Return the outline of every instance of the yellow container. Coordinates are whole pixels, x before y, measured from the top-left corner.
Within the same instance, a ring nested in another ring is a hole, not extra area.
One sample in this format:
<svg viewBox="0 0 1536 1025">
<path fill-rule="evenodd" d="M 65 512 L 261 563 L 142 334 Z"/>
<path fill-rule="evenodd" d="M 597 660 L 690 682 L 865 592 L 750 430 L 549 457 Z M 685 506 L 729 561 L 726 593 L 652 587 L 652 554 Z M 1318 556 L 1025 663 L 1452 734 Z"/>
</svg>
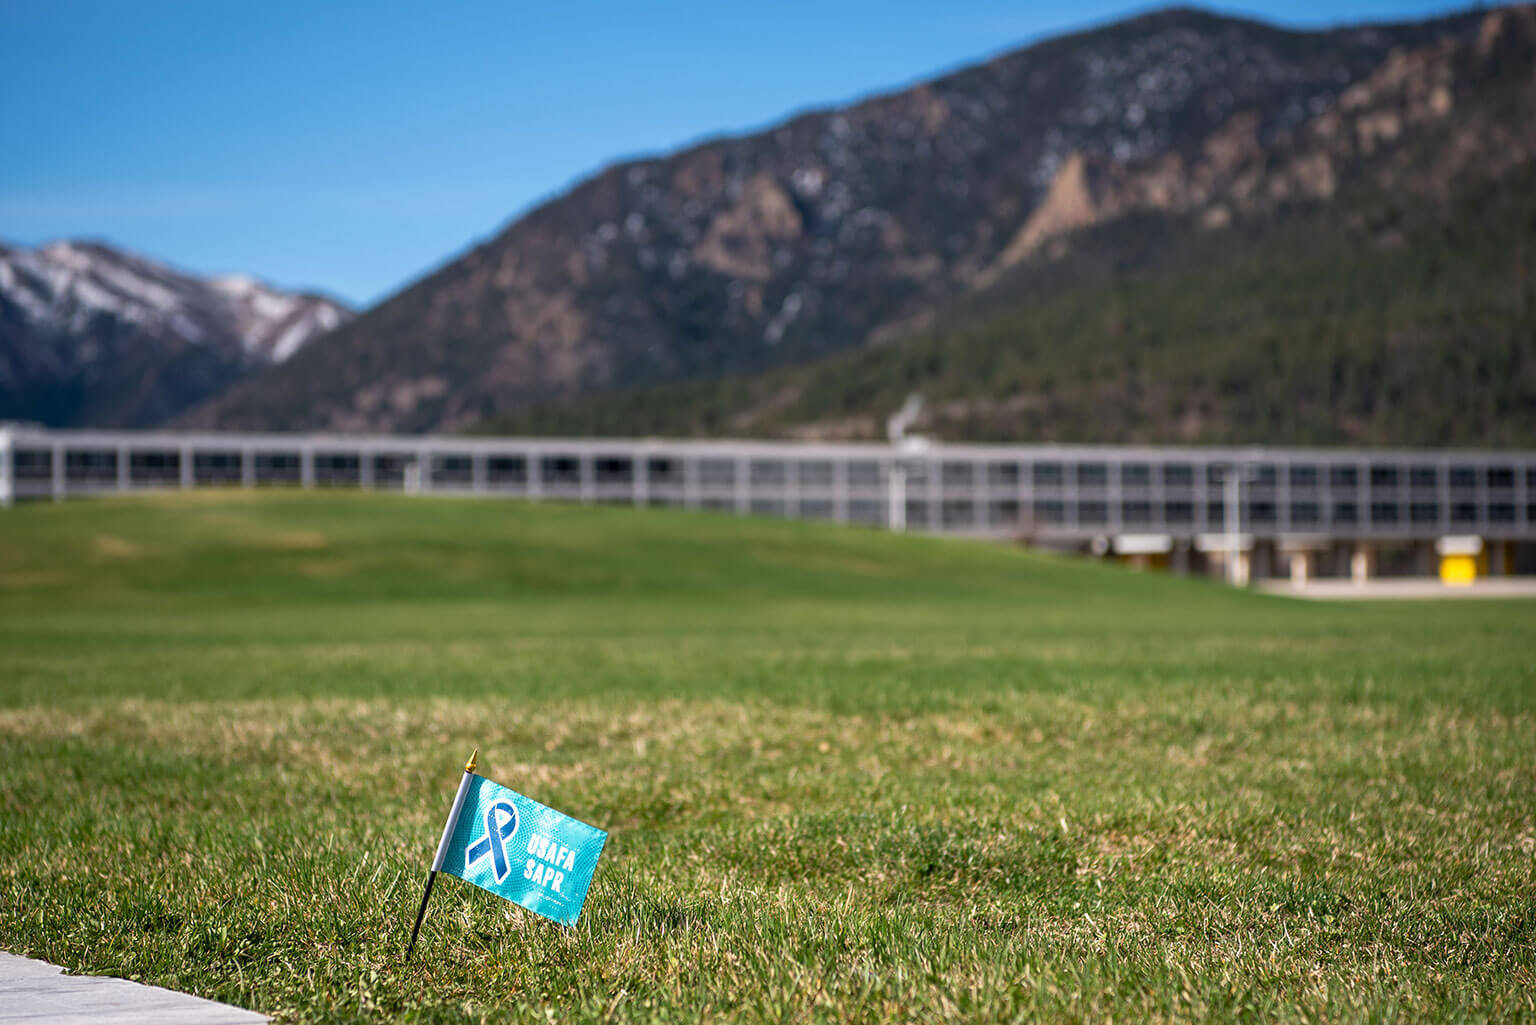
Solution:
<svg viewBox="0 0 1536 1025">
<path fill-rule="evenodd" d="M 1478 573 L 1478 561 L 1475 555 L 1446 555 L 1441 558 L 1439 575 L 1443 583 L 1450 586 L 1469 586 L 1476 580 Z"/>
</svg>

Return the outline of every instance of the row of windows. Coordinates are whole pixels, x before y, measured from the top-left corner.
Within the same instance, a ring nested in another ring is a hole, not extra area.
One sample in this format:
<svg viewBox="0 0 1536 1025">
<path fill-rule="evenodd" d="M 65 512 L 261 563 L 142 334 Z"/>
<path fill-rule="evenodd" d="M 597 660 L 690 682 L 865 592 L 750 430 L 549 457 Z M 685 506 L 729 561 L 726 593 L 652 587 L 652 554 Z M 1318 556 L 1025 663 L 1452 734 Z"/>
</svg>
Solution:
<svg viewBox="0 0 1536 1025">
<path fill-rule="evenodd" d="M 1195 463 L 1012 461 L 945 461 L 938 463 L 939 482 L 947 488 L 967 488 L 983 481 L 993 489 L 1009 489 L 1026 480 L 1036 487 L 1108 488 L 1113 483 L 1130 491 L 1158 486 L 1173 490 L 1193 488 L 1198 472 Z M 1367 481 L 1372 493 L 1407 488 L 1413 492 L 1433 491 L 1443 486 L 1454 492 L 1484 487 L 1496 492 L 1515 488 L 1518 470 L 1511 466 L 1370 464 L 1366 466 L 1256 463 L 1244 468 L 1245 487 L 1260 490 L 1276 487 L 1282 472 L 1291 489 L 1316 489 L 1326 484 L 1331 491 L 1351 491 Z M 751 485 L 832 487 L 837 475 L 833 460 L 725 459 L 704 457 L 696 462 L 696 480 L 705 487 L 734 485 L 741 467 Z M 69 449 L 65 455 L 65 473 L 71 480 L 111 480 L 118 474 L 118 453 L 114 450 Z M 170 478 L 180 474 L 180 452 L 173 450 L 130 451 L 129 470 L 134 479 Z M 240 477 L 240 452 L 200 451 L 194 454 L 194 473 L 198 480 L 232 480 Z M 256 452 L 254 462 L 258 479 L 299 478 L 301 456 L 296 452 Z M 597 456 L 591 460 L 592 479 L 599 484 L 629 484 L 634 477 L 636 459 L 625 456 Z M 582 460 L 573 454 L 538 457 L 542 479 L 552 484 L 579 484 L 582 478 Z M 318 452 L 313 460 L 317 479 L 340 480 L 359 476 L 360 455 Z M 52 475 L 50 449 L 19 449 L 13 455 L 15 475 L 21 480 Z M 473 468 L 469 454 L 432 456 L 429 471 L 437 481 L 471 480 Z M 855 459 L 844 465 L 845 481 L 853 489 L 882 486 L 886 479 L 880 461 Z M 491 456 L 485 460 L 488 479 L 511 482 L 527 480 L 527 459 L 522 456 Z M 659 484 L 682 484 L 685 472 L 683 459 L 662 456 L 646 458 L 646 479 Z M 412 458 L 404 454 L 372 454 L 375 479 L 399 476 Z M 1207 487 L 1220 487 L 1230 468 L 1212 463 L 1202 470 Z M 926 485 L 931 467 L 923 460 L 907 465 L 908 481 Z M 1536 490 L 1536 466 L 1524 471 L 1526 486 Z"/>
<path fill-rule="evenodd" d="M 939 522 L 946 527 L 1023 525 L 1028 518 L 1041 525 L 1110 526 L 1110 504 L 1096 501 L 1072 502 L 1045 499 L 1025 504 L 1013 499 L 997 499 L 987 503 L 950 499 L 932 504 L 919 498 L 906 502 L 906 521 L 913 526 L 927 524 L 936 509 Z M 1120 527 L 1154 526 L 1154 514 L 1160 507 L 1165 527 L 1196 526 L 1196 504 L 1172 501 L 1155 508 L 1152 503 L 1128 502 L 1120 504 Z M 834 518 L 836 504 L 820 497 L 794 500 L 756 495 L 746 505 L 753 515 L 796 515 L 806 518 Z M 848 503 L 848 519 L 855 522 L 884 522 L 887 511 L 885 502 L 852 498 Z M 1276 524 L 1278 509 L 1271 503 L 1254 503 L 1244 509 L 1240 527 Z M 1323 508 L 1316 503 L 1293 503 L 1289 508 L 1292 528 L 1320 524 Z M 1402 522 L 1398 506 L 1377 503 L 1366 510 L 1371 524 L 1386 525 Z M 1363 522 L 1361 508 L 1353 503 L 1337 503 L 1331 508 L 1335 525 L 1357 525 Z M 1478 522 L 1476 505 L 1452 505 L 1449 519 L 1452 524 L 1474 525 Z M 1489 505 L 1489 523 L 1513 523 L 1516 507 L 1507 504 Z M 1223 505 L 1213 502 L 1206 507 L 1205 526 L 1216 531 L 1225 525 Z M 1411 506 L 1408 515 L 1412 522 L 1438 522 L 1438 507 Z M 699 503 L 704 508 L 735 509 L 732 498 L 708 496 Z M 681 504 L 675 495 L 652 495 L 649 503 L 657 505 Z M 1536 503 L 1527 513 L 1536 523 Z"/>
</svg>

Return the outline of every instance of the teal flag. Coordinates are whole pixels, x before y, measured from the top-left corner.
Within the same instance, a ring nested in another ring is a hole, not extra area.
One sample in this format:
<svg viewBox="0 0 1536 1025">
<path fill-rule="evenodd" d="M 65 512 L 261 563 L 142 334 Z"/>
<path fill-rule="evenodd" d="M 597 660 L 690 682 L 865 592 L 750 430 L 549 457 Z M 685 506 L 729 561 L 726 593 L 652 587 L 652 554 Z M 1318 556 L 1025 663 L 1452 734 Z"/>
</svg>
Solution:
<svg viewBox="0 0 1536 1025">
<path fill-rule="evenodd" d="M 467 774 L 462 801 L 445 850 L 440 853 L 441 869 L 562 924 L 573 925 L 579 916 L 608 834 L 478 775 Z"/>
</svg>

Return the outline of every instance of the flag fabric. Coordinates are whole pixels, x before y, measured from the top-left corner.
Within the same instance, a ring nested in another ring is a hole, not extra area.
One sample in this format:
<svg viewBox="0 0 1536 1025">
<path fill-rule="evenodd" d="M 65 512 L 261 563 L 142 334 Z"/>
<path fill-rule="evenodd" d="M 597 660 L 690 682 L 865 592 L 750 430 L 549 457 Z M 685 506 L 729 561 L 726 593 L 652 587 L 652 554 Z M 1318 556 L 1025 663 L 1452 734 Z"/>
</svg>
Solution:
<svg viewBox="0 0 1536 1025">
<path fill-rule="evenodd" d="M 440 856 L 440 869 L 565 925 L 576 923 L 608 834 L 483 777 L 467 772 L 461 800 L 456 797 L 457 815 Z"/>
</svg>

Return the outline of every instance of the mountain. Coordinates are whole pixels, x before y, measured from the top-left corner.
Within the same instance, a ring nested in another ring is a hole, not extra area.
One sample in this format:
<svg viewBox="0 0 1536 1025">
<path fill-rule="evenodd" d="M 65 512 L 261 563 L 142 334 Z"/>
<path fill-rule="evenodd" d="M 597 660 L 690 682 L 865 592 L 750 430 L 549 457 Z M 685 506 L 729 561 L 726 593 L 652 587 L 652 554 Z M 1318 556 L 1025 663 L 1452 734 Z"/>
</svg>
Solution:
<svg viewBox="0 0 1536 1025">
<path fill-rule="evenodd" d="M 584 394 L 751 373 L 912 336 L 1014 280 L 1014 270 L 1051 254 L 1053 240 L 1148 205 L 1220 222 L 1330 199 L 1358 159 L 1410 151 L 1421 117 L 1445 118 L 1475 81 L 1416 81 L 1412 64 L 1422 53 L 1475 49 L 1488 17 L 1473 13 L 1429 22 L 1299 33 L 1189 10 L 1169 10 L 1033 46 L 914 87 L 838 109 L 805 114 L 762 132 L 611 167 L 574 187 L 279 367 L 238 385 L 186 418 L 188 423 L 253 428 L 451 430 Z M 1352 115 L 1360 87 L 1378 76 L 1395 82 L 1404 110 L 1367 122 Z M 1349 157 L 1338 163 L 1285 154 L 1287 142 L 1325 133 L 1331 116 Z"/>
<path fill-rule="evenodd" d="M 915 391 L 927 400 L 914 429 L 957 440 L 1536 446 L 1536 8 L 1509 8 L 1419 47 L 1398 49 L 1375 70 L 1295 126 L 1266 136 L 1252 112 L 1236 115 L 1192 149 L 1128 161 L 1088 150 L 1067 157 L 1041 200 L 982 277 L 984 287 L 936 309 L 931 327 L 902 339 L 763 374 L 635 388 L 524 407 L 491 419 L 482 430 L 568 434 L 724 434 L 833 439 L 882 438 L 884 419 Z"/>
<path fill-rule="evenodd" d="M 350 310 L 323 296 L 282 292 L 244 275 L 198 278 L 99 243 L 65 241 L 31 249 L 0 246 L 0 419 L 34 420 L 58 426 L 153 426 L 165 421 L 254 372 L 287 361 L 314 338 L 351 320 Z"/>
</svg>

